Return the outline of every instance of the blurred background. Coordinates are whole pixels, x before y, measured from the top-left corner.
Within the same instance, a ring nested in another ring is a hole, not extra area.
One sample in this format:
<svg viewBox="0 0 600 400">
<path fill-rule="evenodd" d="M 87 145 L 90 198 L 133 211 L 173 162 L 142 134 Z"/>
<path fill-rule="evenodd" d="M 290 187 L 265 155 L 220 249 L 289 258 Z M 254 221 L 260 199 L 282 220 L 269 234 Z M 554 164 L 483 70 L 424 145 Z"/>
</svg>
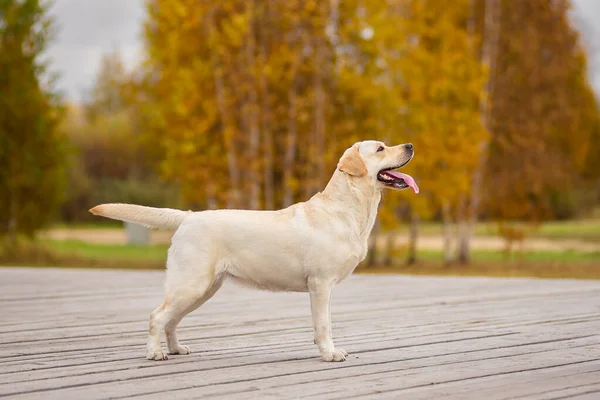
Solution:
<svg viewBox="0 0 600 400">
<path fill-rule="evenodd" d="M 0 0 L 0 264 L 7 265 L 138 268 L 163 268 L 171 232 L 148 232 L 92 216 L 87 210 L 100 203 L 119 202 L 198 210 L 221 208 L 276 209 L 307 199 L 325 186 L 343 150 L 359 140 L 378 139 L 391 144 L 413 142 L 417 155 L 404 170 L 414 176 L 422 191 L 418 196 L 409 191 L 385 193 L 372 237 L 370 253 L 359 269 L 368 272 L 512 275 L 600 278 L 600 66 L 595 52 L 600 34 L 600 2 L 593 0 L 288 0 L 223 0 L 219 2 L 191 0 Z"/>
</svg>

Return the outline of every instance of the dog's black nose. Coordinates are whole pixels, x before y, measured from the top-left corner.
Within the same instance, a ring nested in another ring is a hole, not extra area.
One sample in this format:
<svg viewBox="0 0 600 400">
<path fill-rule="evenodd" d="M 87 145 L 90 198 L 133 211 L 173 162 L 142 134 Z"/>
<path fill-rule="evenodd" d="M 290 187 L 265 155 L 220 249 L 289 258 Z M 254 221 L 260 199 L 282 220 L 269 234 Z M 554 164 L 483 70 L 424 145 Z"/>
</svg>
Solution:
<svg viewBox="0 0 600 400">
<path fill-rule="evenodd" d="M 413 144 L 411 143 L 407 143 L 409 144 L 405 144 L 404 147 L 408 150 L 412 151 L 413 149 Z"/>
</svg>

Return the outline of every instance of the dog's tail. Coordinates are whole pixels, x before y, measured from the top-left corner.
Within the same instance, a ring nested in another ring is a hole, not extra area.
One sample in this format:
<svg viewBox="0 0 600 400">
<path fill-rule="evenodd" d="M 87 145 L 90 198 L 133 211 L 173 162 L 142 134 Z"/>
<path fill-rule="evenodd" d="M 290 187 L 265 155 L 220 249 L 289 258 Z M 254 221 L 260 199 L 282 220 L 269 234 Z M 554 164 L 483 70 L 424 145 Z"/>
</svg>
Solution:
<svg viewBox="0 0 600 400">
<path fill-rule="evenodd" d="M 178 228 L 186 217 L 193 212 L 166 208 L 156 208 L 130 204 L 124 204 L 114 203 L 112 204 L 105 204 L 99 205 L 89 210 L 92 214 L 118 220 L 137 223 L 150 228 L 167 229 L 174 229 Z"/>
</svg>

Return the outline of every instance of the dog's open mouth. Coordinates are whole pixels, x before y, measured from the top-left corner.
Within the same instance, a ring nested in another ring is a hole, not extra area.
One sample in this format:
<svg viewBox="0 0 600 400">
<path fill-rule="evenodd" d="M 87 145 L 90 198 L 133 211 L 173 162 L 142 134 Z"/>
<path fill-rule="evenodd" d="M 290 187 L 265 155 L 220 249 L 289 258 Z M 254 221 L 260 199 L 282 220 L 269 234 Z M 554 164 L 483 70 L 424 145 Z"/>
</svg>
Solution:
<svg viewBox="0 0 600 400">
<path fill-rule="evenodd" d="M 386 186 L 395 189 L 405 189 L 409 187 L 412 188 L 415 193 L 419 193 L 419 188 L 414 179 L 409 175 L 394 170 L 402 166 L 398 166 L 385 169 L 379 171 L 376 178 Z"/>
</svg>

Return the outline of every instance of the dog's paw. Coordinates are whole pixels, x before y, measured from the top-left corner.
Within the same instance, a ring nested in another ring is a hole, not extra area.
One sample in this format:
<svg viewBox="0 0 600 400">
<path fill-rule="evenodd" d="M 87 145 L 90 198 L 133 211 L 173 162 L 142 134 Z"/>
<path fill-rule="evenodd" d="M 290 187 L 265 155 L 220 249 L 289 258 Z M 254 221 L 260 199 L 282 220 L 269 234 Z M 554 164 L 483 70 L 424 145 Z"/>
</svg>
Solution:
<svg viewBox="0 0 600 400">
<path fill-rule="evenodd" d="M 329 352 L 323 352 L 322 351 L 321 356 L 324 361 L 331 362 L 338 362 L 345 361 L 348 354 L 347 352 L 342 349 L 334 349 L 333 351 Z"/>
<path fill-rule="evenodd" d="M 189 347 L 184 345 L 180 345 L 175 349 L 169 349 L 169 354 L 172 355 L 178 355 L 176 354 L 182 355 L 186 355 L 191 354 L 191 351 Z"/>
<path fill-rule="evenodd" d="M 148 360 L 161 361 L 168 360 L 168 355 L 161 350 L 156 350 L 158 351 L 149 351 L 147 354 L 147 358 Z"/>
</svg>

